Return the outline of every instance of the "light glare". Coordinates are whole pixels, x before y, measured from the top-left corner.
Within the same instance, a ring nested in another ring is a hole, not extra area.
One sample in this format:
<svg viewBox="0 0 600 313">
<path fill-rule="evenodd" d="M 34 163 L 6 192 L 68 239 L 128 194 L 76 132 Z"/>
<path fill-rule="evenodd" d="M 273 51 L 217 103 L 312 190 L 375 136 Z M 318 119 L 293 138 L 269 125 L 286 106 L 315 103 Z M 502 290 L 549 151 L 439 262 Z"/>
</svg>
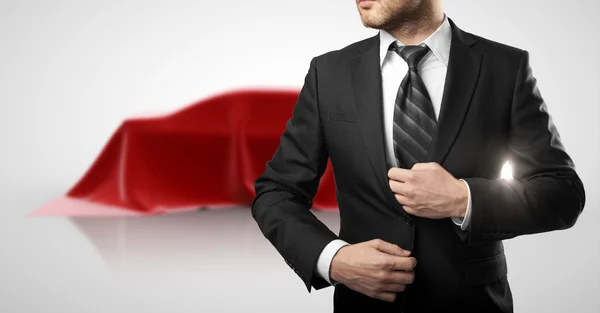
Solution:
<svg viewBox="0 0 600 313">
<path fill-rule="evenodd" d="M 503 167 L 501 171 L 501 178 L 504 179 L 513 179 L 512 172 L 512 167 L 510 163 L 510 162 L 507 161 L 503 166 Z"/>
</svg>

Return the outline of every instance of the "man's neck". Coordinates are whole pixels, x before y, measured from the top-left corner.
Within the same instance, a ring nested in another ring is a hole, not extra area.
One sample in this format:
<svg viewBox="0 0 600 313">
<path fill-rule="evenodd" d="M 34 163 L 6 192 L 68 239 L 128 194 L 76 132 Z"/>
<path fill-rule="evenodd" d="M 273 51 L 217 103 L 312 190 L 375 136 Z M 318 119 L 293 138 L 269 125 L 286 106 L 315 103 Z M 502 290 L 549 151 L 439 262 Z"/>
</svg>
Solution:
<svg viewBox="0 0 600 313">
<path fill-rule="evenodd" d="M 429 37 L 444 21 L 444 14 L 441 10 L 438 12 L 429 12 L 431 13 L 422 15 L 422 18 L 416 20 L 404 21 L 392 28 L 385 30 L 397 39 L 407 45 L 415 45 L 420 43 Z"/>
</svg>

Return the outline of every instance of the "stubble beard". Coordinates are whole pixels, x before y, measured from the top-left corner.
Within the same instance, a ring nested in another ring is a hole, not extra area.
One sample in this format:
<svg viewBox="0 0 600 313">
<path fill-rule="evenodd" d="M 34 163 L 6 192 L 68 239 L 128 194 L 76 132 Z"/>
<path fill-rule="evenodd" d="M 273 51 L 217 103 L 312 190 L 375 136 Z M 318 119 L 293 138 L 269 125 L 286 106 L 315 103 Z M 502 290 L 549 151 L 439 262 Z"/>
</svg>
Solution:
<svg viewBox="0 0 600 313">
<path fill-rule="evenodd" d="M 402 29 L 409 26 L 412 28 L 416 26 L 418 27 L 428 20 L 431 14 L 427 7 L 423 6 L 419 7 L 412 7 L 408 5 L 398 5 L 391 7 L 382 6 L 377 9 L 377 12 L 359 11 L 362 23 L 365 27 L 389 31 Z M 391 2 L 392 4 L 396 4 L 395 2 Z"/>
</svg>

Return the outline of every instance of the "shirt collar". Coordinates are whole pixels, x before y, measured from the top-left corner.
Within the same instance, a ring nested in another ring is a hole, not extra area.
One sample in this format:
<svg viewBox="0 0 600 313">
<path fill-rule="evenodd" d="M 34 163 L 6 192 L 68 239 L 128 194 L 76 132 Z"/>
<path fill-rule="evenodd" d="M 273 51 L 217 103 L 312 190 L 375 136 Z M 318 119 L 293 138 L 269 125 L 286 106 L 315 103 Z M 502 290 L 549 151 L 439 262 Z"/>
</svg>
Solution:
<svg viewBox="0 0 600 313">
<path fill-rule="evenodd" d="M 418 45 L 426 44 L 437 58 L 447 67 L 450 51 L 450 46 L 452 37 L 451 26 L 446 15 L 444 15 L 444 20 L 440 26 L 427 38 Z M 385 30 L 380 30 L 379 34 L 380 38 L 380 67 L 382 67 L 390 45 L 392 42 L 396 41 L 398 45 L 403 46 L 405 44 L 398 40 Z"/>
</svg>

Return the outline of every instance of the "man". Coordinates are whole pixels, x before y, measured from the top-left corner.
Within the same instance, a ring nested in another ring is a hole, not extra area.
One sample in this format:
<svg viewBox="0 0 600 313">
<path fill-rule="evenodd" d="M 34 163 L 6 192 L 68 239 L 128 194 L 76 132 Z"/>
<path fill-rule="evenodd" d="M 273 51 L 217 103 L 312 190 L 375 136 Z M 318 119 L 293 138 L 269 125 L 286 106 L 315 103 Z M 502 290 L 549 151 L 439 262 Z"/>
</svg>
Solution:
<svg viewBox="0 0 600 313">
<path fill-rule="evenodd" d="M 263 174 L 255 182 L 256 196 L 252 205 L 252 213 L 261 230 L 304 282 L 309 292 L 334 284 L 334 312 L 513 312 L 513 307 L 502 240 L 522 235 L 569 228 L 573 226 L 584 207 L 585 192 L 572 160 L 565 150 L 532 75 L 528 52 L 479 37 L 460 30 L 443 12 L 441 0 L 356 0 L 363 25 L 380 30 L 377 35 L 344 48 L 313 58 L 291 119 L 287 123 L 278 148 Z M 339 236 L 333 233 L 310 212 L 312 201 L 329 157 L 333 165 L 341 222 Z M 512 165 L 514 179 L 499 179 L 501 168 L 508 159 Z"/>
</svg>

